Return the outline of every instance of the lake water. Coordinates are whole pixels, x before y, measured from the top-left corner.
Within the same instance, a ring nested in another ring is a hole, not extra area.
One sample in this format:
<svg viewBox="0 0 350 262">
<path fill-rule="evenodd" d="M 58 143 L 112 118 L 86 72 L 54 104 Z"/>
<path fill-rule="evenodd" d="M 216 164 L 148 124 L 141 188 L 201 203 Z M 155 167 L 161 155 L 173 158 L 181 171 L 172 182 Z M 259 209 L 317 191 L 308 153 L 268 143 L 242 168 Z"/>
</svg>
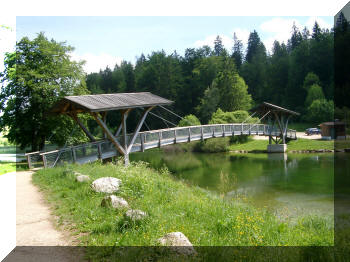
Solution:
<svg viewBox="0 0 350 262">
<path fill-rule="evenodd" d="M 325 153 L 317 154 L 242 154 L 220 153 L 215 154 L 195 153 L 166 153 L 159 150 L 142 152 L 130 155 L 131 160 L 142 160 L 150 163 L 153 168 L 160 168 L 166 165 L 171 173 L 178 178 L 183 180 L 187 183 L 207 189 L 221 195 L 229 201 L 248 202 L 259 208 L 268 209 L 276 214 L 281 220 L 297 218 L 302 215 L 315 214 L 326 216 L 333 216 L 334 210 L 334 155 Z"/>
</svg>

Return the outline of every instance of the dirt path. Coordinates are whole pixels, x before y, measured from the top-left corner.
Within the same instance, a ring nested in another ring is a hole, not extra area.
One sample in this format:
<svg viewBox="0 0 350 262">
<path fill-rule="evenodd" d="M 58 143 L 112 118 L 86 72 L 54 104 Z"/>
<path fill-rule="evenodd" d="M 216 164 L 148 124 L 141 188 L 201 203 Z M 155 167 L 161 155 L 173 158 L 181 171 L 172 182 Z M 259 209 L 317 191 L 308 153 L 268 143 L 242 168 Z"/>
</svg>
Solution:
<svg viewBox="0 0 350 262">
<path fill-rule="evenodd" d="M 6 262 L 11 261 L 61 261 L 65 262 L 72 261 L 82 261 L 76 257 L 78 248 L 68 247 L 73 244 L 68 233 L 56 229 L 54 225 L 54 220 L 49 208 L 43 197 L 41 192 L 31 182 L 33 172 L 29 171 L 25 171 L 16 173 L 16 244 L 17 246 L 5 260 Z"/>
<path fill-rule="evenodd" d="M 320 134 L 316 135 L 311 135 L 309 136 L 307 135 L 303 132 L 297 132 L 297 138 L 310 139 L 317 140 L 321 139 L 321 135 Z M 268 136 L 253 136 L 253 139 L 258 140 L 268 140 Z"/>
</svg>

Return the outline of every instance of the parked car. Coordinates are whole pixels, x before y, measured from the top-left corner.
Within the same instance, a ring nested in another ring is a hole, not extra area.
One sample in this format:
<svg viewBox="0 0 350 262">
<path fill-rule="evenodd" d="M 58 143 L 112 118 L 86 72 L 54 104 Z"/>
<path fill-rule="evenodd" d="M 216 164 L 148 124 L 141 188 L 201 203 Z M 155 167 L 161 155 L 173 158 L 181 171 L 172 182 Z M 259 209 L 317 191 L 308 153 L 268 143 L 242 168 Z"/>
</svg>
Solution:
<svg viewBox="0 0 350 262">
<path fill-rule="evenodd" d="M 307 128 L 305 132 L 306 134 L 307 135 L 321 134 L 321 133 L 320 129 L 316 128 L 308 128 L 308 130 Z"/>
</svg>

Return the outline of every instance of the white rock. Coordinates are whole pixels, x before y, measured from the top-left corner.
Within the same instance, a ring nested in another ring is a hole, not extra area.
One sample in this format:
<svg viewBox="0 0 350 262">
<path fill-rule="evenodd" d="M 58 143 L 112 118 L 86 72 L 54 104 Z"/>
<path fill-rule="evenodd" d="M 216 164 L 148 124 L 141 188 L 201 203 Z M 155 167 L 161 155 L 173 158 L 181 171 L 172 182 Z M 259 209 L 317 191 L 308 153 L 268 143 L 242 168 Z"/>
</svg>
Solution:
<svg viewBox="0 0 350 262">
<path fill-rule="evenodd" d="M 144 211 L 138 210 L 133 210 L 132 209 L 128 210 L 124 215 L 126 219 L 127 218 L 128 220 L 135 221 L 133 222 L 139 221 L 145 218 L 147 215 Z"/>
<path fill-rule="evenodd" d="M 91 185 L 92 189 L 96 192 L 109 193 L 114 193 L 118 191 L 121 184 L 121 180 L 113 177 L 102 177 L 93 181 Z"/>
<path fill-rule="evenodd" d="M 170 246 L 173 251 L 183 254 L 187 255 L 191 255 L 196 254 L 196 252 L 193 246 L 187 237 L 181 232 L 173 232 L 167 234 L 158 240 L 159 243 L 164 246 Z"/>
<path fill-rule="evenodd" d="M 76 177 L 76 181 L 81 182 L 88 182 L 90 179 L 90 177 L 86 175 L 77 175 Z"/>
<path fill-rule="evenodd" d="M 112 208 L 119 209 L 124 209 L 129 208 L 129 206 L 126 200 L 120 197 L 118 197 L 114 195 L 111 195 L 104 197 L 101 203 L 102 206 L 111 206 Z"/>
</svg>

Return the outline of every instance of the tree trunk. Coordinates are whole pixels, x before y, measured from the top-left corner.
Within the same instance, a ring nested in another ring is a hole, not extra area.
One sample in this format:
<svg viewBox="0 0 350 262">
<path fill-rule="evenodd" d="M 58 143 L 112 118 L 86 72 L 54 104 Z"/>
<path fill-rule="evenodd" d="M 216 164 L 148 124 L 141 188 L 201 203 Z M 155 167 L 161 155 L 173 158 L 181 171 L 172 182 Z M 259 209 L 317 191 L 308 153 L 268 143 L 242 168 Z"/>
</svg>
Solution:
<svg viewBox="0 0 350 262">
<path fill-rule="evenodd" d="M 40 136 L 39 150 L 40 151 L 44 149 L 45 145 L 45 138 L 47 137 L 43 136 L 41 138 Z"/>
</svg>

